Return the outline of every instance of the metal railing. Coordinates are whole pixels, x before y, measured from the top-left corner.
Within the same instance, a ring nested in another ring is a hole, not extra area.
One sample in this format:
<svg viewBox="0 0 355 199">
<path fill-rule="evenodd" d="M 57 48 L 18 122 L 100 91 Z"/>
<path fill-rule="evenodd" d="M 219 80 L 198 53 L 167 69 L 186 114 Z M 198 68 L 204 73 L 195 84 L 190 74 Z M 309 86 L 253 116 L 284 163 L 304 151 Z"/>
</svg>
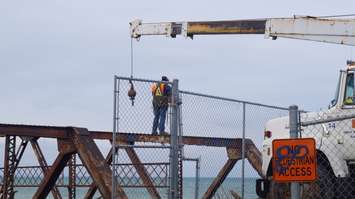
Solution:
<svg viewBox="0 0 355 199">
<path fill-rule="evenodd" d="M 39 187 L 44 177 L 44 175 L 41 166 L 21 166 L 16 169 L 14 180 L 14 187 Z M 155 163 L 143 163 L 141 164 L 152 178 L 153 185 L 158 188 L 168 188 L 169 162 L 157 162 Z M 117 167 L 120 172 L 117 181 L 120 186 L 126 188 L 142 188 L 146 187 L 140 178 L 136 170 L 134 169 L 136 165 L 132 164 L 118 164 Z M 81 187 L 91 187 L 93 182 L 93 181 L 89 174 L 84 165 L 80 164 L 75 164 L 77 165 L 73 165 L 75 172 L 75 186 L 80 188 Z M 66 187 L 70 186 L 69 181 L 69 176 L 64 175 L 64 172 L 68 171 L 69 167 L 68 165 L 62 174 L 61 174 L 56 183 L 56 187 Z M 4 168 L 0 168 L 0 180 L 2 183 L 3 177 Z M 47 169 L 51 169 L 50 165 Z"/>
</svg>

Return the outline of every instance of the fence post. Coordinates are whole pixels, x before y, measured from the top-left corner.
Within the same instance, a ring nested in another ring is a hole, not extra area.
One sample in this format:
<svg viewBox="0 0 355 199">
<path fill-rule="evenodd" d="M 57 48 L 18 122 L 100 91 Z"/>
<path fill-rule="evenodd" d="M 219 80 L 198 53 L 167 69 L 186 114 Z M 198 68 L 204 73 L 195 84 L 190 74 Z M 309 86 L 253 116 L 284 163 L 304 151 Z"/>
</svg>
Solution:
<svg viewBox="0 0 355 199">
<path fill-rule="evenodd" d="M 170 147 L 171 145 L 170 152 L 170 186 L 169 199 L 177 199 L 178 197 L 178 171 L 179 167 L 178 160 L 178 152 L 179 148 L 178 143 L 178 121 L 179 123 L 178 116 L 178 102 L 179 98 L 178 89 L 178 80 L 174 78 L 172 86 L 172 90 L 171 111 L 170 138 Z"/>
<path fill-rule="evenodd" d="M 247 104 L 243 103 L 243 113 L 242 130 L 242 177 L 241 194 L 241 198 L 244 199 L 244 194 L 245 172 L 245 137 L 246 121 L 246 105 Z"/>
<path fill-rule="evenodd" d="M 198 199 L 199 197 L 199 192 L 200 176 L 200 163 L 201 159 L 199 156 L 196 161 L 196 174 L 195 178 L 196 176 L 195 183 L 195 199 Z"/>
<path fill-rule="evenodd" d="M 290 134 L 290 138 L 298 138 L 298 106 L 294 105 L 293 105 L 289 107 L 289 122 Z M 299 199 L 300 197 L 300 187 L 299 183 L 295 182 L 292 182 L 291 185 L 291 199 Z"/>
<path fill-rule="evenodd" d="M 115 75 L 114 77 L 114 102 L 113 107 L 114 105 L 113 118 L 113 126 L 112 145 L 112 199 L 116 199 L 116 183 L 117 183 L 116 179 L 116 175 L 117 167 L 116 168 L 117 162 L 117 152 L 118 154 L 117 148 L 116 135 L 119 130 L 119 85 L 120 81 Z"/>
<path fill-rule="evenodd" d="M 181 103 L 182 105 L 182 101 L 180 93 L 178 88 L 177 93 L 177 99 L 178 123 L 178 147 L 178 163 L 179 161 L 178 168 L 178 198 L 181 199 L 183 198 L 183 165 L 184 153 L 183 134 L 182 110 Z"/>
</svg>

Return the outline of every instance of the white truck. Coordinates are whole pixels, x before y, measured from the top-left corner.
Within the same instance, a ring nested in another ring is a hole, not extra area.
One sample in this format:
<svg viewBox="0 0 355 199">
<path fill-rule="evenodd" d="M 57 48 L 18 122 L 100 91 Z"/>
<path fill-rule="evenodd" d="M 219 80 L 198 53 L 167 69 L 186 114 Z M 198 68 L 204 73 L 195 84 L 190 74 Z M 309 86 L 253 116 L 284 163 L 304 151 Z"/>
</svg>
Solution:
<svg viewBox="0 0 355 199">
<path fill-rule="evenodd" d="M 312 125 L 308 125 L 301 128 L 299 133 L 302 138 L 314 138 L 316 142 L 317 156 L 317 172 L 318 178 L 316 182 L 307 184 L 304 187 L 303 192 L 304 198 L 339 198 L 353 198 L 355 178 L 354 179 L 355 169 L 355 110 L 354 76 L 355 70 L 355 63 L 349 60 L 345 70 L 341 70 L 334 98 L 326 111 L 303 113 L 300 114 L 300 122 L 308 122 L 317 121 Z M 289 117 L 282 117 L 273 119 L 267 122 L 265 126 L 264 139 L 262 149 L 262 174 L 267 177 L 263 183 L 269 188 L 262 190 L 258 190 L 260 198 L 267 195 L 271 198 L 284 198 L 288 195 L 289 187 L 284 184 L 279 184 L 272 181 L 272 141 L 275 139 L 286 139 L 290 138 L 289 127 Z M 338 189 L 337 185 L 345 187 L 343 191 Z"/>
<path fill-rule="evenodd" d="M 218 21 L 178 22 L 144 23 L 140 20 L 135 20 L 130 23 L 131 37 L 138 39 L 144 35 L 163 35 L 174 38 L 178 35 L 182 35 L 186 37 L 192 37 L 196 35 L 239 34 L 264 34 L 266 38 L 271 38 L 274 40 L 279 37 L 323 42 L 355 46 L 355 19 L 351 18 L 322 18 L 306 16 L 296 16 L 292 18 L 277 18 L 242 20 Z M 355 145 L 355 122 L 351 118 L 346 120 L 332 121 L 301 128 L 301 133 L 302 137 L 310 137 L 315 139 L 318 152 L 318 179 L 316 183 L 306 184 L 303 187 L 303 196 L 310 198 L 319 198 L 319 196 L 326 198 L 334 198 L 337 192 L 332 190 L 336 189 L 334 181 L 341 179 L 352 174 L 351 169 L 353 164 L 355 164 L 355 150 L 351 150 Z M 271 120 L 266 123 L 265 134 L 262 152 L 262 172 L 265 177 L 260 183 L 271 185 L 263 188 L 257 191 L 260 197 L 279 198 L 288 198 L 288 184 L 278 184 L 272 181 L 272 141 L 276 139 L 291 138 L 288 127 L 289 117 L 284 117 Z M 327 111 L 315 113 L 307 113 L 301 114 L 301 120 L 322 118 L 324 116 L 330 117 L 355 113 L 354 83 L 355 63 L 349 61 L 348 66 L 345 70 L 340 72 L 340 77 L 335 97 L 332 101 Z M 313 195 L 306 191 L 311 188 L 315 188 Z M 351 197 L 355 198 L 355 192 L 350 192 Z M 355 177 L 352 186 L 355 191 Z M 350 198 L 346 196 L 342 198 Z"/>
</svg>

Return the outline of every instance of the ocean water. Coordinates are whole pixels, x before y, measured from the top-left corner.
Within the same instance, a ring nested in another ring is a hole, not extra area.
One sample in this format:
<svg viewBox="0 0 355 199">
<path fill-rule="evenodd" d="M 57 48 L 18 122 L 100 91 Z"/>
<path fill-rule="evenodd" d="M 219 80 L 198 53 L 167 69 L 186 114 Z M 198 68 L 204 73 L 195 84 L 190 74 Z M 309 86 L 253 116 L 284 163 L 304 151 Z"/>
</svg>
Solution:
<svg viewBox="0 0 355 199">
<path fill-rule="evenodd" d="M 241 182 L 242 182 L 240 178 L 227 178 L 224 182 L 220 188 L 217 193 L 219 197 L 215 198 L 228 199 L 234 199 L 231 197 L 230 190 L 233 190 L 241 195 Z M 184 192 L 184 199 L 194 199 L 195 195 L 195 178 L 184 178 L 183 188 Z M 245 178 L 245 186 L 244 193 L 245 199 L 256 199 L 258 198 L 255 192 L 255 178 Z M 142 188 L 125 188 L 126 193 L 130 199 L 141 199 L 150 198 L 146 190 Z M 32 197 L 36 190 L 36 188 L 15 188 L 17 192 L 16 191 L 15 198 L 18 199 L 28 199 Z M 201 197 L 211 183 L 214 178 L 200 178 L 199 189 L 199 199 Z M 76 193 L 76 198 L 83 198 L 88 188 L 77 188 Z M 68 198 L 68 192 L 66 188 L 58 188 L 62 194 L 63 198 Z M 167 198 L 167 189 L 158 189 L 162 198 Z M 94 198 L 99 198 L 101 194 L 96 194 Z M 49 194 L 48 198 L 53 198 L 51 194 Z"/>
</svg>

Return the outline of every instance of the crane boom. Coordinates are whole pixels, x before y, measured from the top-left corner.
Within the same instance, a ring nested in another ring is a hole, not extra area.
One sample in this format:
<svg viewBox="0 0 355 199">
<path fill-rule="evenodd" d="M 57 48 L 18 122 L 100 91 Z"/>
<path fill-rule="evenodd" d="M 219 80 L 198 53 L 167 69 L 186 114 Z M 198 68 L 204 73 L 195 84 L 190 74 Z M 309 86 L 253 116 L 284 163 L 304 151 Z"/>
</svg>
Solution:
<svg viewBox="0 0 355 199">
<path fill-rule="evenodd" d="M 182 35 L 186 37 L 192 37 L 196 35 L 232 34 L 264 34 L 266 38 L 271 38 L 275 39 L 278 37 L 316 41 L 355 46 L 355 19 L 340 19 L 338 18 L 334 19 L 310 17 L 295 17 L 291 18 L 270 18 L 266 19 L 244 20 L 218 21 L 179 22 L 144 23 L 140 20 L 135 20 L 130 23 L 131 38 L 139 38 L 145 35 L 165 35 L 174 38 L 178 35 Z"/>
</svg>

